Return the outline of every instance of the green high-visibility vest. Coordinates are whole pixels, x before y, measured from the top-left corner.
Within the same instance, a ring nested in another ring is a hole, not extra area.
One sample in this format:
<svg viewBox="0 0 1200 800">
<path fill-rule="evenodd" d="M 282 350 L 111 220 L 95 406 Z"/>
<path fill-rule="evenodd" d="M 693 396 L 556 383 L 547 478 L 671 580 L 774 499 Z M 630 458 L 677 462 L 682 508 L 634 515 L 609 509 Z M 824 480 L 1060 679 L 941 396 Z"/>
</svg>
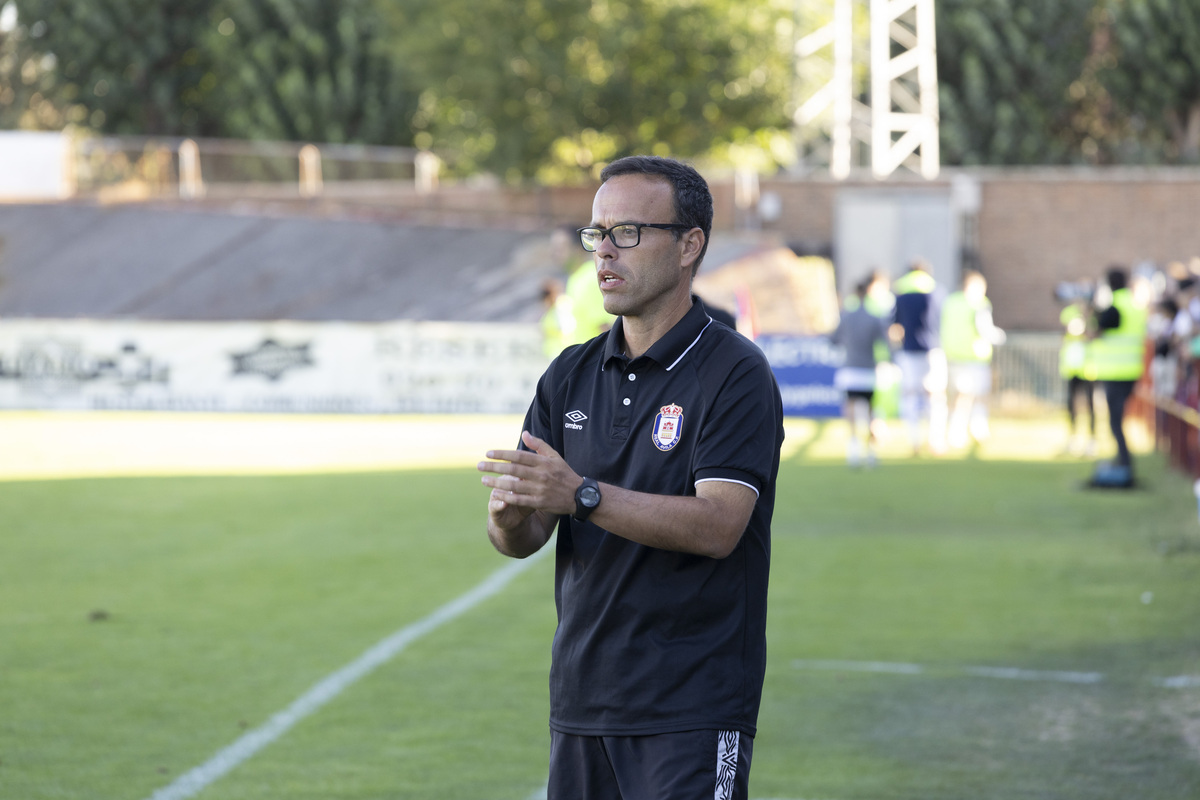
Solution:
<svg viewBox="0 0 1200 800">
<path fill-rule="evenodd" d="M 1112 304 L 1120 314 L 1120 322 L 1117 328 L 1103 331 L 1092 343 L 1092 355 L 1095 367 L 1096 379 L 1102 381 L 1131 381 L 1139 379 L 1143 373 L 1147 316 L 1146 310 L 1138 308 L 1129 289 L 1114 291 Z"/>
<path fill-rule="evenodd" d="M 985 297 L 973 304 L 961 290 L 948 296 L 943 303 L 940 328 L 941 344 L 947 360 L 961 362 L 978 362 L 985 363 L 991 360 L 993 352 L 993 345 L 980 334 L 977 325 L 977 312 L 991 309 L 991 302 Z"/>
<path fill-rule="evenodd" d="M 604 331 L 607 327 L 611 326 L 615 318 L 604 309 L 603 298 L 597 283 L 595 266 L 590 260 L 575 268 L 566 281 L 565 294 L 570 298 L 575 319 L 575 326 L 573 331 L 565 337 L 565 344 L 573 344 L 585 342 Z"/>
</svg>

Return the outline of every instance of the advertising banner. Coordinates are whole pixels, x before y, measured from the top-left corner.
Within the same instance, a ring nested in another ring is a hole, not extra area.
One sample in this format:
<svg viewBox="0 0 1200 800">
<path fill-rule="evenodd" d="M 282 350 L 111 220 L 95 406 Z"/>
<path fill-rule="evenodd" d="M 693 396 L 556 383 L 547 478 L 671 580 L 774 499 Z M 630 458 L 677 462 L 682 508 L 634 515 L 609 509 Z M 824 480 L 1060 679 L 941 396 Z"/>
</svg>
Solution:
<svg viewBox="0 0 1200 800">
<path fill-rule="evenodd" d="M 820 418 L 841 416 L 842 392 L 834 387 L 834 375 L 844 358 L 843 351 L 821 336 L 796 336 L 764 335 L 755 340 L 766 354 L 780 388 L 785 415 Z"/>
<path fill-rule="evenodd" d="M 13 319 L 0 320 L 0 409 L 141 410 L 338 413 L 525 413 L 546 362 L 536 324 L 473 324 L 402 321 L 383 324 L 278 322 L 165 322 Z"/>
<path fill-rule="evenodd" d="M 432 413 L 524 414 L 547 363 L 536 324 L 484 324 L 400 321 L 391 323 L 239 322 L 173 322 L 0 319 L 0 409 L 119 410 L 304 413 Z M 840 415 L 841 395 L 832 382 L 843 353 L 822 337 L 770 335 L 757 339 L 772 365 L 788 416 L 831 417 Z"/>
</svg>

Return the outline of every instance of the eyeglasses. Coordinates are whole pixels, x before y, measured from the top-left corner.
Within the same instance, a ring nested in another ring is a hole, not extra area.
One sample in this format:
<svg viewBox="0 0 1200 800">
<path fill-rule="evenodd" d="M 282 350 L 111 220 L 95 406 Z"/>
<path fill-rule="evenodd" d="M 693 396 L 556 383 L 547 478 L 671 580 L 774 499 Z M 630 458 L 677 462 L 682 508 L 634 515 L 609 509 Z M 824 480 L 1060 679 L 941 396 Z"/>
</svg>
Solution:
<svg viewBox="0 0 1200 800">
<path fill-rule="evenodd" d="M 608 229 L 596 227 L 586 227 L 578 229 L 582 246 L 587 252 L 595 252 L 603 242 L 605 236 L 610 237 L 617 248 L 625 249 L 635 247 L 639 244 L 642 228 L 650 228 L 667 230 L 678 229 L 689 230 L 694 226 L 677 223 L 660 224 L 652 223 L 636 223 L 630 222 L 616 225 Z"/>
</svg>

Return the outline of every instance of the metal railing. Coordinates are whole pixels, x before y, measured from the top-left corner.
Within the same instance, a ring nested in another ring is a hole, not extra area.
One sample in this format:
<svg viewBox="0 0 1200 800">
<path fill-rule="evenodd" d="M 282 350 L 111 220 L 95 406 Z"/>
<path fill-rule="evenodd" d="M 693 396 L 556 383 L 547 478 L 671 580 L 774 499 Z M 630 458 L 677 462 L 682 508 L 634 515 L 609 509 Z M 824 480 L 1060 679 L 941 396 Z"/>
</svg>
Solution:
<svg viewBox="0 0 1200 800">
<path fill-rule="evenodd" d="M 1173 398 L 1155 394 L 1147 383 L 1143 382 L 1135 394 L 1135 401 L 1130 410 L 1131 415 L 1141 420 L 1151 434 L 1157 450 L 1164 454 L 1173 467 L 1195 478 L 1200 480 L 1200 411 Z M 1191 402 L 1196 402 L 1193 394 Z"/>
<path fill-rule="evenodd" d="M 997 409 L 1001 411 L 1043 411 L 1051 407 L 1063 407 L 1065 403 L 1065 382 L 1059 371 L 1059 355 L 1062 339 L 1061 334 L 1054 332 L 1009 332 L 1005 344 L 996 347 L 993 360 L 993 395 Z"/>
<path fill-rule="evenodd" d="M 393 191 L 401 187 L 425 194 L 437 187 L 441 161 L 432 153 L 414 148 L 215 139 L 129 136 L 86 138 L 75 141 L 73 173 L 77 193 L 88 194 L 123 187 L 151 195 L 172 195 L 195 198 L 212 193 L 245 192 L 252 184 L 257 192 L 309 197 L 317 196 L 351 183 L 361 190 L 366 183 L 384 186 Z"/>
</svg>

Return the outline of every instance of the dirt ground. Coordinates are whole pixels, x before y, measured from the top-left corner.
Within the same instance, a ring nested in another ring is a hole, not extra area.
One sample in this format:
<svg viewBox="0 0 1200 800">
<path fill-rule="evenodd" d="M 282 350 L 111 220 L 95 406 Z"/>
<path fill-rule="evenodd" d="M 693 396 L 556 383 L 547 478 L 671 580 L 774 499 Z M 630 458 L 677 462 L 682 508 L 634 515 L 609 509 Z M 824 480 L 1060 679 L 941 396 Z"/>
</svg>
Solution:
<svg viewBox="0 0 1200 800">
<path fill-rule="evenodd" d="M 283 474 L 407 469 L 427 467 L 468 467 L 485 458 L 486 450 L 515 448 L 522 421 L 521 416 L 444 415 L 430 416 L 372 415 L 275 415 L 144 412 L 94 412 L 0 411 L 0 481 L 111 476 Z M 944 454 L 945 459 L 967 456 L 989 459 L 1039 460 L 1060 458 L 1066 427 L 1059 419 L 997 419 L 993 420 L 991 438 L 979 452 Z M 840 460 L 845 457 L 845 424 L 838 420 L 786 419 L 782 458 L 803 457 Z M 881 428 L 880 455 L 885 460 L 910 458 L 906 430 L 900 422 L 892 419 Z M 1137 452 L 1149 452 L 1152 440 L 1139 423 L 1126 426 L 1132 448 Z M 1103 430 L 1096 457 L 1109 457 L 1114 445 Z"/>
<path fill-rule="evenodd" d="M 106 476 L 191 474 L 275 474 L 461 466 L 477 463 L 487 450 L 514 447 L 522 424 L 519 417 L 479 416 L 340 416 L 141 413 L 0 412 L 0 480 Z"/>
</svg>

